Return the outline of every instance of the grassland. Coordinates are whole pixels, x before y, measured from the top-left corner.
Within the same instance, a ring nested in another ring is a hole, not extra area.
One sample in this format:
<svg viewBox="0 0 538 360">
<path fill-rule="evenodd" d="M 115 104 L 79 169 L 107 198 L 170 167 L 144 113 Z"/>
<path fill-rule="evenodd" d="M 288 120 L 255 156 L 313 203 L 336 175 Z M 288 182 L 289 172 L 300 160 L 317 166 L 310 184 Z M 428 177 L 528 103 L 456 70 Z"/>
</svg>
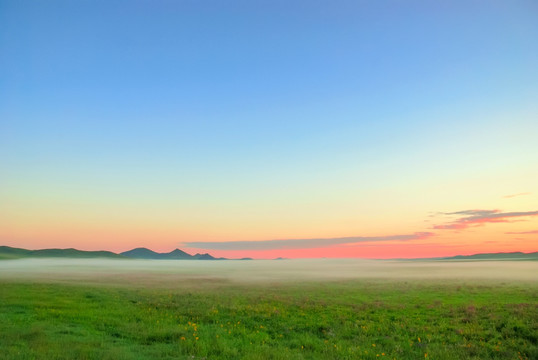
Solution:
<svg viewBox="0 0 538 360">
<path fill-rule="evenodd" d="M 484 276 L 478 269 L 488 264 L 465 264 L 467 277 L 443 271 L 444 276 L 431 276 L 432 271 L 423 272 L 425 265 L 365 263 L 358 267 L 378 269 L 374 272 L 351 277 L 342 267 L 331 273 L 339 263 L 313 263 L 273 262 L 260 269 L 255 262 L 217 265 L 178 265 L 173 269 L 147 262 L 131 265 L 138 269 L 98 265 L 81 265 L 66 273 L 65 262 L 48 267 L 42 264 L 30 271 L 17 271 L 27 266 L 19 260 L 10 260 L 0 271 L 0 347 L 3 359 L 320 359 L 538 359 L 538 285 L 527 272 L 537 265 L 502 262 L 515 281 Z M 315 267 L 327 277 L 301 275 L 299 269 Z M 474 276 L 469 276 L 469 269 L 475 269 Z"/>
</svg>

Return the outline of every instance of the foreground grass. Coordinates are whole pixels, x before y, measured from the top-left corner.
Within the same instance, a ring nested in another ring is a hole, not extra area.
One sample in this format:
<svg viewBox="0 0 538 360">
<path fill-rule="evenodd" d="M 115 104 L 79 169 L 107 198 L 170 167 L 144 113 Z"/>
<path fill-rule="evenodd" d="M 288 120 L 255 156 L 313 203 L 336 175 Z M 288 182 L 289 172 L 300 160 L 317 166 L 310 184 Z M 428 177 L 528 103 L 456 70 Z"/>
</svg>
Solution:
<svg viewBox="0 0 538 360">
<path fill-rule="evenodd" d="M 400 282 L 375 280 L 297 284 L 277 284 L 272 286 L 224 284 L 208 280 L 201 280 L 173 288 L 139 286 L 83 285 L 2 280 L 0 284 L 0 347 L 3 359 L 219 359 L 421 359 L 468 359 L 481 358 L 504 359 L 538 359 L 538 308 L 536 284 L 503 285 L 491 283 Z"/>
</svg>

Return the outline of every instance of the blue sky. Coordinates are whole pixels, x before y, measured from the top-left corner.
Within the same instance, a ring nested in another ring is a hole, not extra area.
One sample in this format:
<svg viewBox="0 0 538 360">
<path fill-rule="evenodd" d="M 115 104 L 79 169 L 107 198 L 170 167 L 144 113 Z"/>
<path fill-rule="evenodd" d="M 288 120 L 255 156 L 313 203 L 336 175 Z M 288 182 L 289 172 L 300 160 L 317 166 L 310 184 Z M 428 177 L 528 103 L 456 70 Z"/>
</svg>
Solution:
<svg viewBox="0 0 538 360">
<path fill-rule="evenodd" d="M 60 197 L 76 208 L 93 197 L 102 207 L 151 202 L 157 208 L 160 202 L 204 203 L 209 213 L 213 205 L 244 218 L 253 206 L 248 199 L 254 198 L 272 208 L 294 206 L 295 201 L 319 198 L 319 208 L 336 207 L 354 190 L 357 203 L 367 191 L 410 192 L 416 197 L 424 179 L 458 181 L 467 177 L 492 178 L 508 169 L 521 178 L 497 191 L 530 192 L 526 175 L 538 152 L 535 138 L 538 133 L 538 5 L 533 1 L 454 1 L 447 4 L 422 1 L 65 1 L 1 1 L 0 9 L 0 149 L 6 206 L 36 206 L 44 212 Z M 381 208 L 391 209 L 390 198 L 380 198 Z M 235 235 L 226 231 L 222 238 L 233 241 Z M 333 237 L 364 235 L 342 232 Z M 430 210 L 443 210 L 441 201 Z M 261 229 L 258 238 L 266 239 Z"/>
</svg>

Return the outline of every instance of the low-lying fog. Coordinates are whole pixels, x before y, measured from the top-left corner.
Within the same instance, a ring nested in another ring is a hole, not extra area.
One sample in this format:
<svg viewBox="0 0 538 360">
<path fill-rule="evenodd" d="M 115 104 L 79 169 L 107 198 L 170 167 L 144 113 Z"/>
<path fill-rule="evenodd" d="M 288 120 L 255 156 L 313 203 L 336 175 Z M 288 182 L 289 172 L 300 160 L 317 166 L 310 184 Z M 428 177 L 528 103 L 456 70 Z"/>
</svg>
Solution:
<svg viewBox="0 0 538 360">
<path fill-rule="evenodd" d="M 21 259 L 0 261 L 0 280 L 12 280 L 19 279 L 110 283 L 115 284 L 141 284 L 179 285 L 182 280 L 192 282 L 207 280 L 219 282 L 252 282 L 260 284 L 277 282 L 361 279 L 382 279 L 467 280 L 486 280 L 538 282 L 538 261 L 397 261 L 346 259 L 271 260 L 217 261 L 183 260 L 121 260 L 99 259 L 54 259 Z"/>
</svg>

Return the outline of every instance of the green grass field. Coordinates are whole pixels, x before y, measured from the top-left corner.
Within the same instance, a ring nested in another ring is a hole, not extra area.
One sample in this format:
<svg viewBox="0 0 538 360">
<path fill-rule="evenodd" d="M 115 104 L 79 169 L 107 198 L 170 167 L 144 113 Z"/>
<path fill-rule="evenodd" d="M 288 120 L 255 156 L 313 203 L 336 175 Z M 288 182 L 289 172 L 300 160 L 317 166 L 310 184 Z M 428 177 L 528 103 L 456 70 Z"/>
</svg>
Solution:
<svg viewBox="0 0 538 360">
<path fill-rule="evenodd" d="M 538 287 L 536 282 L 508 282 L 492 281 L 416 279 L 360 279 L 309 281 L 234 282 L 226 279 L 185 277 L 170 287 L 165 282 L 138 281 L 59 281 L 48 279 L 23 279 L 0 277 L 0 350 L 2 359 L 345 359 L 538 359 Z"/>
</svg>

